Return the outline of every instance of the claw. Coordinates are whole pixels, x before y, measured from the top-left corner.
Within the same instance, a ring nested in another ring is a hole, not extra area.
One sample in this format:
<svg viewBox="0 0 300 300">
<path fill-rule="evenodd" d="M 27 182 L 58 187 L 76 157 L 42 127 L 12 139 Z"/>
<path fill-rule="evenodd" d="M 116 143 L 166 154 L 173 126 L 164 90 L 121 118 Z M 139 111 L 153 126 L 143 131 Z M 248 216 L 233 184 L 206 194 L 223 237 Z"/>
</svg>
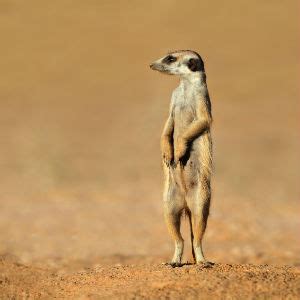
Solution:
<svg viewBox="0 0 300 300">
<path fill-rule="evenodd" d="M 167 165 L 165 166 L 170 167 L 170 163 L 169 160 L 165 159 L 162 161 Z"/>
<path fill-rule="evenodd" d="M 174 165 L 176 169 L 177 166 L 179 161 L 177 159 L 175 160 L 174 161 Z"/>
</svg>

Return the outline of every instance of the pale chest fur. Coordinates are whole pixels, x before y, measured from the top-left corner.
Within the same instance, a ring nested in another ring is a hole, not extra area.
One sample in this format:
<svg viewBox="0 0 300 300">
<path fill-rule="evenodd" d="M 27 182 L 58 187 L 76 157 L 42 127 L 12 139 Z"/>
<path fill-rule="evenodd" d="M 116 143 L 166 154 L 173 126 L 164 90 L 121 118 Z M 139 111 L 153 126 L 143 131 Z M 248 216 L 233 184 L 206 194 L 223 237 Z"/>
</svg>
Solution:
<svg viewBox="0 0 300 300">
<path fill-rule="evenodd" d="M 191 123 L 199 118 L 200 106 L 205 104 L 204 94 L 203 88 L 199 87 L 192 87 L 186 88 L 182 85 L 179 85 L 173 92 L 171 102 L 171 108 L 174 120 L 174 137 L 180 135 L 185 129 Z"/>
</svg>

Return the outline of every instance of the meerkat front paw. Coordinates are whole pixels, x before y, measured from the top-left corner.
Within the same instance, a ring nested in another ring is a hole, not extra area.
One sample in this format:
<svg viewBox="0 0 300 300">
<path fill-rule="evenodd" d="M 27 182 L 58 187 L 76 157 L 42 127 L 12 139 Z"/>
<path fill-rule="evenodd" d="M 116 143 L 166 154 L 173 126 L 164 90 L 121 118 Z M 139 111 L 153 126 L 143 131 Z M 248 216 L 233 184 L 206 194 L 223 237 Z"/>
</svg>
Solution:
<svg viewBox="0 0 300 300">
<path fill-rule="evenodd" d="M 169 167 L 171 165 L 173 158 L 173 148 L 169 141 L 166 141 L 162 140 L 161 145 L 162 154 L 163 162 Z"/>
<path fill-rule="evenodd" d="M 179 139 L 178 137 L 175 153 L 175 164 L 177 164 L 183 157 L 186 153 L 188 147 L 187 142 L 184 138 L 180 137 Z"/>
</svg>

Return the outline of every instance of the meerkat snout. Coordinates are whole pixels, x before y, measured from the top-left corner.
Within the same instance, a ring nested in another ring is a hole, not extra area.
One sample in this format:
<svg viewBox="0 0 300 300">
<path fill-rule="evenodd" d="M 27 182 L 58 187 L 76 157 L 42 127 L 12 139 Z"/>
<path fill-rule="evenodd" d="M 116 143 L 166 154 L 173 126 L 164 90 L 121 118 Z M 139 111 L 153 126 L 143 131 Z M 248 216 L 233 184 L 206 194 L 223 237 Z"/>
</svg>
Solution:
<svg viewBox="0 0 300 300">
<path fill-rule="evenodd" d="M 150 63 L 150 65 L 149 65 L 151 69 L 155 70 L 155 63 Z"/>
<path fill-rule="evenodd" d="M 150 68 L 153 70 L 159 71 L 163 73 L 168 73 L 169 75 L 169 71 L 165 68 L 164 64 L 161 63 L 157 61 L 157 62 L 152 63 L 150 64 Z"/>
</svg>

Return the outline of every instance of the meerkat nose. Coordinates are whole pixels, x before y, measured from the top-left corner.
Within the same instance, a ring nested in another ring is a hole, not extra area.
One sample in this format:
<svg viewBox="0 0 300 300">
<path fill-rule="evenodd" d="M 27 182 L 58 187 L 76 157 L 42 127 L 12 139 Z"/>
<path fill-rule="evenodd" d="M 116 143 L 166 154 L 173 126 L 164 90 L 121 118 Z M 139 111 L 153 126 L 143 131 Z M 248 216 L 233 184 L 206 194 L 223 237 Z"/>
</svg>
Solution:
<svg viewBox="0 0 300 300">
<path fill-rule="evenodd" d="M 155 64 L 153 63 L 152 63 L 149 65 L 151 69 L 153 69 Z"/>
</svg>

